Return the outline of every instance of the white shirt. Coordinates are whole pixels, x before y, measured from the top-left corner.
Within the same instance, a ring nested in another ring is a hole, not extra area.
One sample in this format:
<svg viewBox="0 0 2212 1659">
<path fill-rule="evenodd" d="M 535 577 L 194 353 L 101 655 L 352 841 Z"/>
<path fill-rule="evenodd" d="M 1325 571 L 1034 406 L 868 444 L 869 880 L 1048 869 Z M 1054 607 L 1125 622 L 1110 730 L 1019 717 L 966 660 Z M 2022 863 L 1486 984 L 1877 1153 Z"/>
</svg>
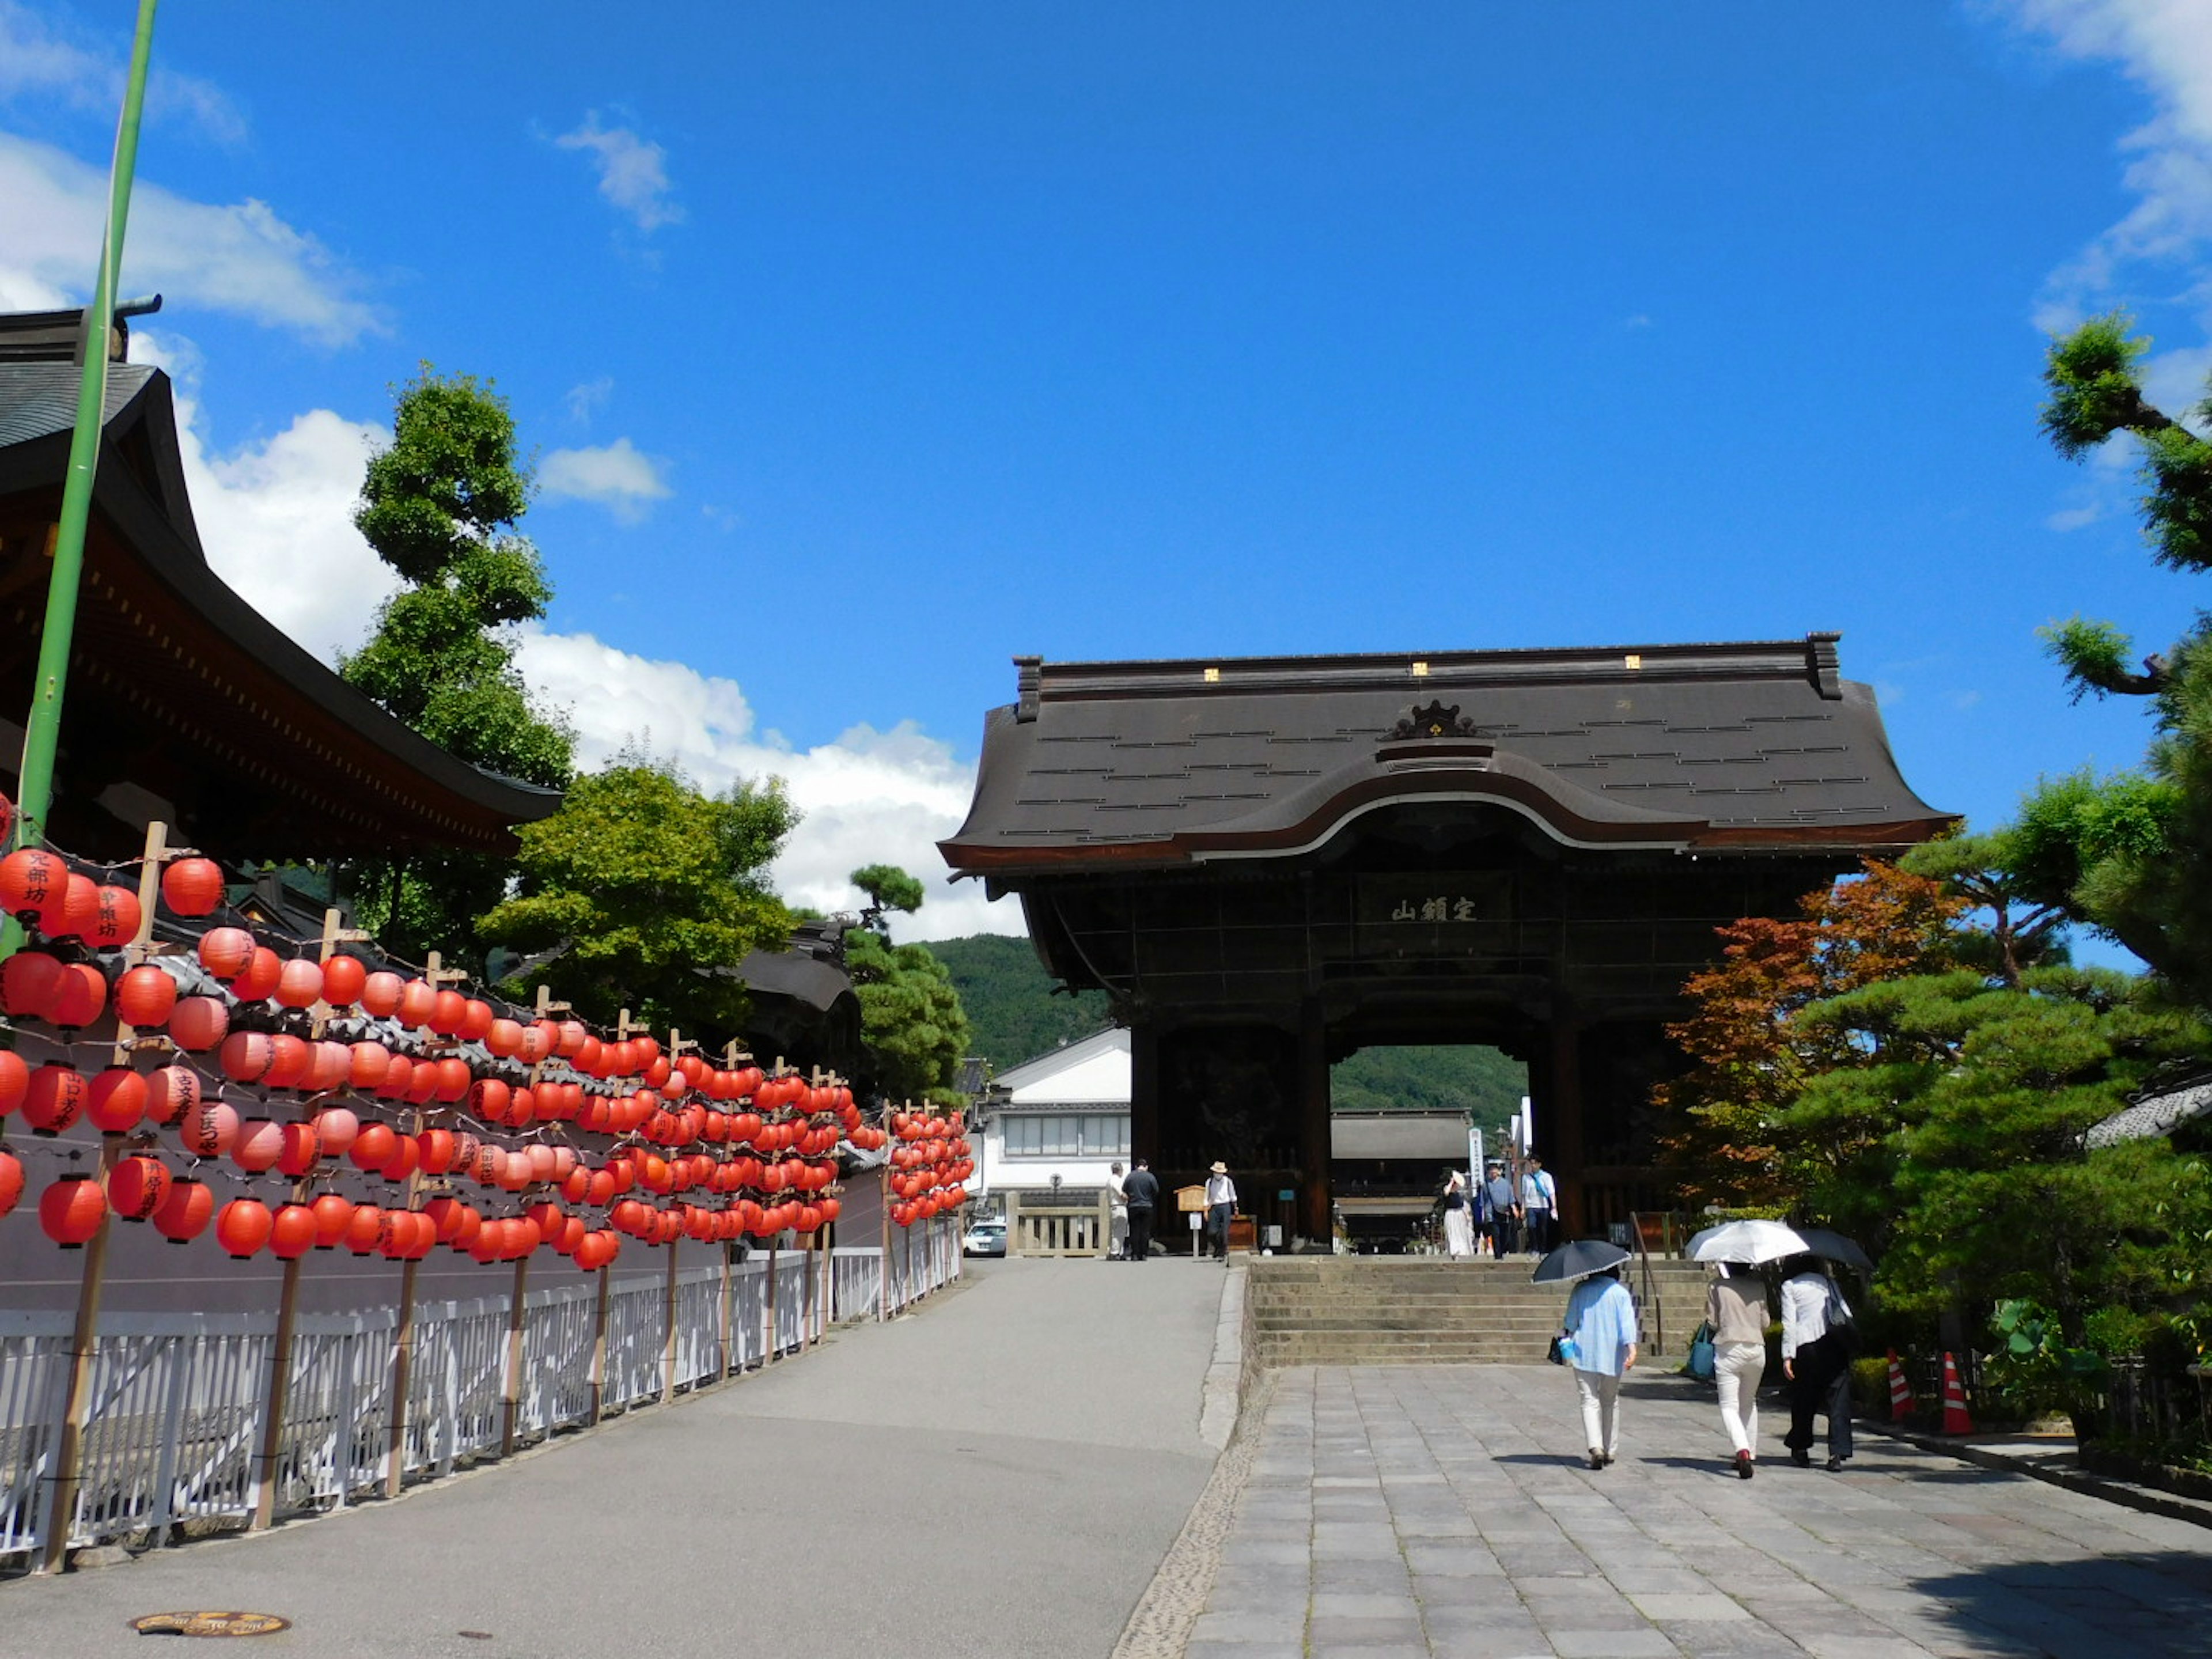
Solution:
<svg viewBox="0 0 2212 1659">
<path fill-rule="evenodd" d="M 1236 1188 L 1231 1178 L 1225 1175 L 1210 1176 L 1206 1185 L 1205 1200 L 1209 1207 L 1217 1204 L 1234 1204 L 1237 1200 Z"/>
<path fill-rule="evenodd" d="M 1832 1279 L 1824 1274 L 1810 1273 L 1798 1275 L 1784 1282 L 1781 1289 L 1783 1316 L 1782 1354 L 1784 1358 L 1792 1358 L 1801 1346 L 1808 1346 L 1828 1334 L 1828 1304 L 1831 1294 L 1849 1310 Z"/>
<path fill-rule="evenodd" d="M 1541 1208 L 1548 1210 L 1553 1207 L 1556 1191 L 1555 1184 L 1548 1171 L 1538 1170 L 1523 1174 L 1522 1200 L 1524 1209 Z"/>
</svg>

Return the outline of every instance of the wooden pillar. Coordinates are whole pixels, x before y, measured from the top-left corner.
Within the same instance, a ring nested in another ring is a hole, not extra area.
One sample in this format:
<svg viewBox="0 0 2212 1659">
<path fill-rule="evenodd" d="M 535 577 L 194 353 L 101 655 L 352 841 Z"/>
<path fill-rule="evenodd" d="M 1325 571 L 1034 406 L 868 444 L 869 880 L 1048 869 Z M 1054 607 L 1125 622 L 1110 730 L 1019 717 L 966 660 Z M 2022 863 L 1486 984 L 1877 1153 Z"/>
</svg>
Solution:
<svg viewBox="0 0 2212 1659">
<path fill-rule="evenodd" d="M 1302 1004 L 1297 1040 L 1297 1104 L 1301 1161 L 1297 1231 L 1309 1243 L 1326 1248 L 1333 1236 L 1332 1133 L 1326 1023 L 1318 1000 L 1309 998 Z"/>
<path fill-rule="evenodd" d="M 411 1382 L 418 1262 L 411 1255 L 403 1262 L 393 1346 L 392 1393 L 388 1409 L 387 1456 L 385 1486 L 386 1498 L 398 1498 L 404 1485 L 408 1402 Z"/>
<path fill-rule="evenodd" d="M 611 1291 L 611 1269 L 604 1266 L 598 1270 L 592 1352 L 591 1365 L 589 1423 L 595 1425 L 602 1420 L 606 1369 L 606 1347 Z"/>
<path fill-rule="evenodd" d="M 672 1402 L 676 1389 L 679 1301 L 678 1278 L 678 1261 L 680 1241 L 672 1240 L 666 1248 L 668 1255 L 665 1284 L 665 1331 L 662 1364 L 663 1382 L 660 1397 L 663 1404 Z"/>
<path fill-rule="evenodd" d="M 525 1306 L 529 1254 L 525 1254 L 515 1261 L 511 1301 L 502 1400 L 501 1456 L 512 1455 L 519 1431 L 520 1411 L 525 1358 L 526 1314 Z"/>
<path fill-rule="evenodd" d="M 1160 1158 L 1160 1073 L 1159 1034 L 1155 1024 L 1144 1020 L 1131 1026 L 1131 1158 L 1142 1158 L 1157 1165 Z"/>
<path fill-rule="evenodd" d="M 264 1418 L 258 1460 L 256 1503 L 250 1528 L 264 1529 L 273 1523 L 277 1472 L 282 1455 L 284 1421 L 288 1410 L 298 1291 L 302 1259 L 295 1255 L 284 1263 L 278 1321 L 271 1350 L 270 1377 L 264 1401 Z"/>
<path fill-rule="evenodd" d="M 1536 1140 L 1534 1149 L 1556 1182 L 1559 1208 L 1555 1218 L 1555 1243 L 1579 1237 L 1588 1223 L 1588 1211 L 1582 1183 L 1585 1167 L 1582 1054 L 1584 1022 L 1571 1017 L 1556 1018 L 1549 1030 L 1549 1057 L 1544 1096 L 1535 1100 Z"/>
</svg>

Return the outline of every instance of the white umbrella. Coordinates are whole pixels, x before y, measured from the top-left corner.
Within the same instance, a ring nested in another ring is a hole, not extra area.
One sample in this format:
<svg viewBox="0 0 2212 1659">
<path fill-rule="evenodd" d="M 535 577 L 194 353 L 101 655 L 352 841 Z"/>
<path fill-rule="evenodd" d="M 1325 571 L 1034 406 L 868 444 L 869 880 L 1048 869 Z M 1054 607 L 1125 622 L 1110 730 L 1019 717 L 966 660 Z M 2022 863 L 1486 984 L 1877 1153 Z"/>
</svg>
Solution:
<svg viewBox="0 0 2212 1659">
<path fill-rule="evenodd" d="M 1807 1236 L 1778 1221 L 1753 1218 L 1728 1222 L 1698 1232 L 1689 1242 L 1689 1254 L 1694 1261 L 1758 1264 L 1770 1262 L 1791 1256 L 1816 1253 Z"/>
</svg>

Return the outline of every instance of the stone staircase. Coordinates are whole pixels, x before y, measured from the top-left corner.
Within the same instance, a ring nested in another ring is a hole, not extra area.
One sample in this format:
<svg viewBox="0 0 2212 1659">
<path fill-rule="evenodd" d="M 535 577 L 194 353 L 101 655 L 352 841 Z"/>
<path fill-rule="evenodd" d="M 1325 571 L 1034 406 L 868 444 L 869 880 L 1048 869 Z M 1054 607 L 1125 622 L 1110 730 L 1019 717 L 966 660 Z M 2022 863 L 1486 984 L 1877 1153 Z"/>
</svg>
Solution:
<svg viewBox="0 0 2212 1659">
<path fill-rule="evenodd" d="M 1568 1286 L 1530 1282 L 1533 1260 L 1462 1261 L 1434 1257 L 1251 1257 L 1245 1310 L 1247 1362 L 1262 1367 L 1315 1364 L 1541 1363 L 1565 1305 Z M 1646 1359 L 1679 1363 L 1704 1312 L 1706 1273 L 1701 1264 L 1656 1257 L 1650 1263 L 1650 1296 L 1663 1322 L 1663 1349 L 1640 1268 L 1631 1263 L 1626 1279 L 1639 1303 Z"/>
</svg>

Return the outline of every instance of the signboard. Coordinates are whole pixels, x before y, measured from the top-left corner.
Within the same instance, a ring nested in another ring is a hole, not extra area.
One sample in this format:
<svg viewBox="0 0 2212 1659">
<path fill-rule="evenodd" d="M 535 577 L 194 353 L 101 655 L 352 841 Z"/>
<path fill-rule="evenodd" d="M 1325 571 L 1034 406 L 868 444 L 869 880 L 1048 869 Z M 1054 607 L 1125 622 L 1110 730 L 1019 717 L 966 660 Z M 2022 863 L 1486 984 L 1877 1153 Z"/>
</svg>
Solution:
<svg viewBox="0 0 2212 1659">
<path fill-rule="evenodd" d="M 1494 872 L 1371 874 L 1357 877 L 1354 884 L 1354 913 L 1359 950 L 1366 954 L 1477 957 L 1510 955 L 1516 947 L 1513 879 L 1509 872 Z"/>
<path fill-rule="evenodd" d="M 1054 1208 L 1096 1208 L 1104 1190 L 1096 1187 L 1063 1187 L 1059 1188 L 1022 1189 L 1013 1194 L 1023 1209 L 1030 1210 Z"/>
</svg>

